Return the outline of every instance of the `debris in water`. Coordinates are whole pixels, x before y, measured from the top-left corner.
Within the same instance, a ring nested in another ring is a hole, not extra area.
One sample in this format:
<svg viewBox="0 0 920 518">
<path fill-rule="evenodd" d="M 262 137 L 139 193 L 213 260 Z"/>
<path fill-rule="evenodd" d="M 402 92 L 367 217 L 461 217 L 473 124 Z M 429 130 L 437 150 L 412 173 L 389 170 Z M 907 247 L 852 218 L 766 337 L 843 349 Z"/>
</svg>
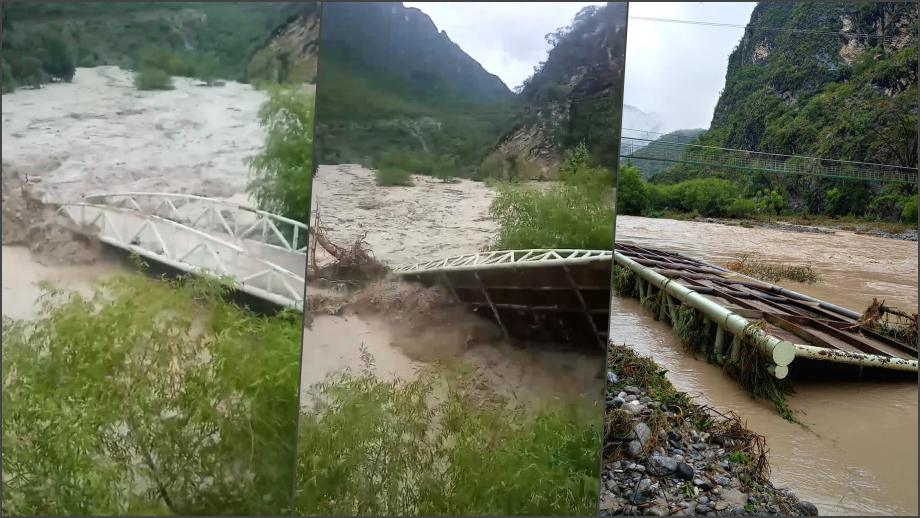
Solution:
<svg viewBox="0 0 920 518">
<path fill-rule="evenodd" d="M 726 268 L 736 272 L 770 282 L 777 282 L 783 280 L 790 280 L 803 283 L 814 284 L 819 280 L 819 276 L 810 265 L 793 265 L 762 262 L 751 258 L 748 254 L 743 254 L 733 261 L 726 264 Z"/>
</svg>

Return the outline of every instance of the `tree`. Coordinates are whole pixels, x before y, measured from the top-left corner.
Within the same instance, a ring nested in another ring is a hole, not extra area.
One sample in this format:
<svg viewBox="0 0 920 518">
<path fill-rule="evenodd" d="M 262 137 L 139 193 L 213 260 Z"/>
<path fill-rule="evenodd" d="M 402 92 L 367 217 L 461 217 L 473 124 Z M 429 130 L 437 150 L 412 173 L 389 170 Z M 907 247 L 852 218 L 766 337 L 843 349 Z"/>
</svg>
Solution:
<svg viewBox="0 0 920 518">
<path fill-rule="evenodd" d="M 302 89 L 275 87 L 269 91 L 269 98 L 261 108 L 259 114 L 260 123 L 267 133 L 264 147 L 260 153 L 248 160 L 253 175 L 247 188 L 255 197 L 260 208 L 303 222 L 308 222 L 310 215 L 310 198 L 313 167 L 312 159 L 314 106 L 312 96 Z"/>
<path fill-rule="evenodd" d="M 630 165 L 620 166 L 617 208 L 618 213 L 630 215 L 641 215 L 648 208 L 649 198 L 648 191 L 637 167 Z"/>
<path fill-rule="evenodd" d="M 75 62 L 73 52 L 67 43 L 59 37 L 53 36 L 46 36 L 44 42 L 44 55 L 42 61 L 42 68 L 52 80 L 59 80 L 67 82 L 71 82 L 75 73 Z"/>
</svg>

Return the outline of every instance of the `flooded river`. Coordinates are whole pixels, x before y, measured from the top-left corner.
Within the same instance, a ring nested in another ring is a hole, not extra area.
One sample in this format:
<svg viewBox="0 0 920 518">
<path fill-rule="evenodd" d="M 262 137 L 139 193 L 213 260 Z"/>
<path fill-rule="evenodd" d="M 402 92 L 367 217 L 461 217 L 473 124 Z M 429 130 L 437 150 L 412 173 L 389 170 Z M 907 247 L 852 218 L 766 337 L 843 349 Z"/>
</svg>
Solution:
<svg viewBox="0 0 920 518">
<path fill-rule="evenodd" d="M 665 369 L 674 385 L 720 410 L 734 410 L 746 420 L 750 428 L 767 437 L 774 483 L 793 489 L 797 495 L 816 504 L 822 514 L 880 514 L 917 515 L 918 394 L 915 382 L 875 383 L 798 383 L 789 401 L 809 429 L 783 420 L 770 405 L 752 400 L 740 386 L 714 366 L 688 355 L 668 324 L 655 321 L 634 299 L 614 298 L 612 316 L 612 339 L 653 357 Z M 822 278 L 818 284 L 782 283 L 788 288 L 861 312 L 876 296 L 906 310 L 917 311 L 917 243 L 841 232 L 833 234 L 809 234 L 696 222 L 623 216 L 617 217 L 617 241 L 678 252 L 721 265 L 740 254 L 756 251 L 758 260 L 810 264 Z"/>
</svg>

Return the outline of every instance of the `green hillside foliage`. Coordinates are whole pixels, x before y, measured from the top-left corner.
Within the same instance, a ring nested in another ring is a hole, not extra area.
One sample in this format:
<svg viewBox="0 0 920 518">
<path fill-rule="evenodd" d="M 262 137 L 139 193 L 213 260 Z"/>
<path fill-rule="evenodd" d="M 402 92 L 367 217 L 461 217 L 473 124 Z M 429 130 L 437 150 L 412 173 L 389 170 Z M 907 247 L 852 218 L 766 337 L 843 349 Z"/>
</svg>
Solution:
<svg viewBox="0 0 920 518">
<path fill-rule="evenodd" d="M 681 129 L 660 136 L 643 148 L 631 154 L 625 161 L 637 168 L 642 178 L 648 180 L 657 174 L 673 166 L 672 162 L 649 160 L 642 160 L 643 157 L 650 157 L 661 156 L 663 152 L 675 149 L 682 149 L 683 145 L 692 141 L 706 131 L 702 129 Z"/>
<path fill-rule="evenodd" d="M 761 3 L 755 8 L 745 35 L 730 57 L 725 86 L 716 107 L 710 129 L 696 140 L 699 144 L 777 153 L 917 167 L 918 122 L 917 41 L 918 16 L 915 4 L 859 4 Z M 805 176 L 754 174 L 680 164 L 653 176 L 655 183 L 675 183 L 707 175 L 731 180 L 747 198 L 764 189 L 781 193 L 789 210 L 813 214 L 839 215 L 898 220 L 901 208 L 916 191 L 916 186 L 886 187 L 872 183 Z M 844 43 L 853 40 L 858 51 L 845 60 L 840 51 Z M 767 30 L 761 27 L 833 32 L 831 34 Z M 835 33 L 844 29 L 843 18 L 853 23 L 847 38 Z M 889 38 L 883 43 L 879 38 L 866 36 L 882 30 Z"/>
<path fill-rule="evenodd" d="M 498 136 L 510 123 L 512 99 L 498 103 L 450 96 L 442 97 L 425 89 L 425 84 L 413 84 L 383 69 L 360 62 L 344 51 L 323 47 L 320 63 L 320 79 L 317 84 L 317 135 L 316 150 L 319 164 L 358 163 L 375 168 L 383 161 L 394 161 L 394 153 L 402 157 L 399 165 L 411 173 L 466 177 L 472 176 L 479 162 Z"/>
<path fill-rule="evenodd" d="M 3 31 L 4 87 L 28 86 L 33 87 L 52 81 L 71 81 L 75 67 L 110 65 L 138 69 L 144 54 L 158 53 L 165 61 L 157 67 L 173 75 L 196 76 L 208 81 L 217 78 L 246 80 L 246 65 L 275 27 L 282 23 L 297 7 L 287 3 L 180 2 L 174 3 L 93 3 L 87 2 L 66 3 L 3 2 Z"/>
</svg>

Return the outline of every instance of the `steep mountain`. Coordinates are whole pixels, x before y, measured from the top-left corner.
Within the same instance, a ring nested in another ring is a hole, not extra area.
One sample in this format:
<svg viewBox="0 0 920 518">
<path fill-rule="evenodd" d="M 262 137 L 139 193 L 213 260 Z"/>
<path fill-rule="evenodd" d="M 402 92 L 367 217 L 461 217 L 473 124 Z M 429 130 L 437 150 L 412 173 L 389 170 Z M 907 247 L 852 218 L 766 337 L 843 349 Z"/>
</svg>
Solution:
<svg viewBox="0 0 920 518">
<path fill-rule="evenodd" d="M 515 96 L 498 77 L 488 72 L 461 49 L 420 10 L 406 7 L 397 2 L 375 3 L 324 3 L 320 46 L 322 50 L 319 66 L 315 149 L 320 164 L 356 162 L 371 166 L 379 164 L 384 154 L 400 153 L 428 163 L 451 164 L 449 175 L 470 175 L 486 149 L 502 131 Z"/>
<path fill-rule="evenodd" d="M 622 122 L 622 127 L 625 128 L 656 132 L 661 130 L 662 121 L 658 114 L 646 112 L 635 106 L 624 103 L 623 107 Z"/>
<path fill-rule="evenodd" d="M 5 89 L 18 85 L 38 85 L 47 81 L 69 80 L 73 73 L 73 67 L 89 67 L 101 65 L 117 65 L 129 69 L 137 64 L 142 53 L 151 49 L 160 49 L 192 61 L 206 55 L 216 58 L 216 76 L 228 79 L 245 80 L 247 67 L 254 53 L 265 45 L 274 30 L 310 8 L 316 10 L 316 4 L 278 2 L 258 3 L 204 2 L 135 3 L 113 2 L 46 3 L 7 1 L 3 3 L 3 76 Z"/>
<path fill-rule="evenodd" d="M 283 10 L 288 16 L 271 33 L 258 50 L 253 54 L 246 67 L 246 78 L 250 80 L 266 79 L 281 83 L 314 83 L 315 79 L 319 54 L 320 12 L 319 4 L 315 2 L 287 4 Z"/>
<path fill-rule="evenodd" d="M 625 49 L 625 3 L 609 3 L 604 6 L 588 6 L 578 13 L 569 26 L 560 29 L 547 37 L 552 45 L 546 60 L 524 84 L 520 96 L 523 107 L 516 118 L 515 126 L 503 135 L 493 152 L 491 160 L 496 156 L 528 162 L 537 166 L 516 172 L 518 176 L 552 178 L 566 150 L 584 142 L 594 159 L 605 166 L 611 164 L 617 155 L 615 143 L 619 132 L 616 122 L 622 109 L 622 98 L 618 89 L 622 79 Z"/>
<path fill-rule="evenodd" d="M 720 95 L 709 130 L 698 139 L 702 144 L 785 154 L 792 154 L 917 167 L 917 125 L 918 3 L 766 3 L 757 4 L 738 47 L 730 54 L 724 90 Z M 738 180 L 750 192 L 765 188 L 778 188 L 793 209 L 840 214 L 874 212 L 873 203 L 881 196 L 896 197 L 916 192 L 916 187 L 890 187 L 814 177 L 773 176 L 707 171 Z M 678 181 L 705 173 L 698 167 L 678 166 L 655 177 L 660 181 Z"/>
<path fill-rule="evenodd" d="M 673 152 L 682 148 L 687 143 L 691 142 L 707 130 L 701 129 L 681 129 L 662 135 L 646 146 L 632 153 L 624 161 L 638 168 L 643 179 L 648 180 L 660 172 L 669 169 L 674 163 L 669 162 L 650 160 L 645 160 L 641 158 L 662 156 L 663 151 Z"/>
</svg>

